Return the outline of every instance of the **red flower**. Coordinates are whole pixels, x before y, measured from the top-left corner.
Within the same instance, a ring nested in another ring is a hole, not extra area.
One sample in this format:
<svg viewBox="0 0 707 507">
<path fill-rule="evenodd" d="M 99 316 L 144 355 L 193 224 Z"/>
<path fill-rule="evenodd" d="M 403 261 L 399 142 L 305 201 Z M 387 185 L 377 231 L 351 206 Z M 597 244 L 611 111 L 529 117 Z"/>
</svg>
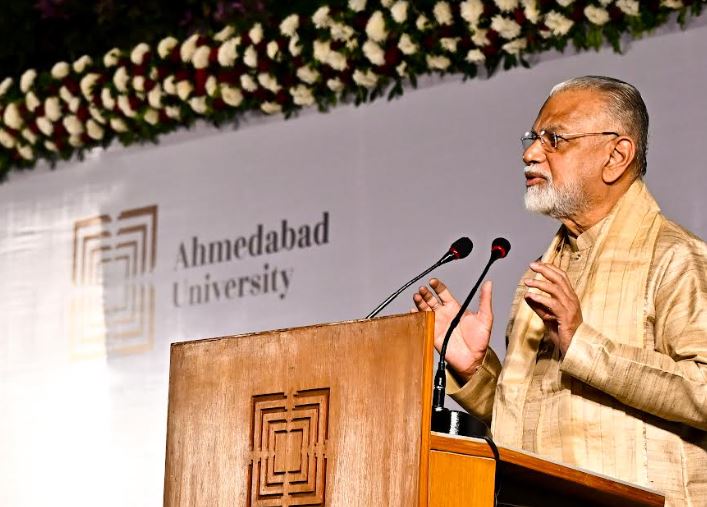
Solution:
<svg viewBox="0 0 707 507">
<path fill-rule="evenodd" d="M 206 69 L 197 69 L 195 72 L 194 81 L 195 91 L 196 95 L 204 95 L 206 90 L 205 89 L 205 85 L 209 75 Z"/>
<path fill-rule="evenodd" d="M 88 108 L 83 105 L 78 108 L 76 115 L 80 121 L 85 123 L 90 117 L 90 114 Z"/>
</svg>

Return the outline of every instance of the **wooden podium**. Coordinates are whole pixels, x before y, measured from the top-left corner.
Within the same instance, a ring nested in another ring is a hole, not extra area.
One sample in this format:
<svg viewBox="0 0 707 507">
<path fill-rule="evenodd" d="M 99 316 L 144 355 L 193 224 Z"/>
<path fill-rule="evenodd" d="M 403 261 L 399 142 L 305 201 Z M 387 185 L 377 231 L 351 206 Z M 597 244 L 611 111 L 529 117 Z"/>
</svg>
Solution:
<svg viewBox="0 0 707 507">
<path fill-rule="evenodd" d="M 500 500 L 519 505 L 584 505 L 663 506 L 663 497 L 654 492 L 549 461 L 523 452 L 501 448 L 499 468 L 485 441 L 430 433 L 434 318 L 430 312 L 172 344 L 171 353 L 168 423 L 164 496 L 164 506 L 311 506 L 492 507 L 495 478 L 501 482 Z"/>
</svg>

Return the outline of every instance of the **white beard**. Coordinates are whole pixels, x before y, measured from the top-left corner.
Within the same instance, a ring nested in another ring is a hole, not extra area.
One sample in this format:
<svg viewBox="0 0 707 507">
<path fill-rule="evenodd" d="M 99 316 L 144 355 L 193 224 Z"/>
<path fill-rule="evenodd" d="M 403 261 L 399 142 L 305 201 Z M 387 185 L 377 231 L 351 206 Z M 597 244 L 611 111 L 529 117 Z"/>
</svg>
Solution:
<svg viewBox="0 0 707 507">
<path fill-rule="evenodd" d="M 568 182 L 561 187 L 557 187 L 554 183 L 550 172 L 529 165 L 524 171 L 541 175 L 547 182 L 534 185 L 526 189 L 525 198 L 525 207 L 529 211 L 546 215 L 558 219 L 571 217 L 586 209 L 588 203 L 586 195 L 579 179 L 574 179 Z"/>
</svg>

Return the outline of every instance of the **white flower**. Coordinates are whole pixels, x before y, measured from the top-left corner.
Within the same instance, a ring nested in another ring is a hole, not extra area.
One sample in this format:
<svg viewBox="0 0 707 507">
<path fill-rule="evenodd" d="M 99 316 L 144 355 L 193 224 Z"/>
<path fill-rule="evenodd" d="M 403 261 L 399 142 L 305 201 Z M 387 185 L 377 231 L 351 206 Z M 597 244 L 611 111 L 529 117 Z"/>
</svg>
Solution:
<svg viewBox="0 0 707 507">
<path fill-rule="evenodd" d="M 37 97 L 34 92 L 30 91 L 25 95 L 25 105 L 28 111 L 33 112 L 42 104 Z"/>
<path fill-rule="evenodd" d="M 105 67 L 111 67 L 117 65 L 120 57 L 121 52 L 118 48 L 114 48 L 105 53 L 103 58 L 103 62 Z"/>
<path fill-rule="evenodd" d="M 159 113 L 155 110 L 150 108 L 146 108 L 148 109 L 144 112 L 143 117 L 144 121 L 151 125 L 156 125 L 159 121 Z"/>
<path fill-rule="evenodd" d="M 245 74 L 240 76 L 241 87 L 245 90 L 249 92 L 253 92 L 257 89 L 257 85 L 254 79 L 249 75 Z"/>
<path fill-rule="evenodd" d="M 205 114 L 208 109 L 206 99 L 206 97 L 203 96 L 199 97 L 194 97 L 189 100 L 189 104 L 193 111 L 199 114 Z"/>
<path fill-rule="evenodd" d="M 112 110 L 115 106 L 115 101 L 109 88 L 103 88 L 101 92 L 101 101 L 105 109 Z"/>
<path fill-rule="evenodd" d="M 104 135 L 104 129 L 97 122 L 92 119 L 89 119 L 86 124 L 86 128 L 88 136 L 92 139 L 97 140 L 101 140 Z"/>
<path fill-rule="evenodd" d="M 77 97 L 73 97 L 68 103 L 68 108 L 71 112 L 75 113 L 77 112 L 81 102 L 79 98 Z"/>
<path fill-rule="evenodd" d="M 290 53 L 294 56 L 297 56 L 301 54 L 302 48 L 300 44 L 299 43 L 299 36 L 295 34 L 290 40 L 288 45 L 288 49 Z"/>
<path fill-rule="evenodd" d="M 306 65 L 297 69 L 296 74 L 299 79 L 304 82 L 311 85 L 315 83 L 319 77 L 319 73 L 308 65 Z"/>
<path fill-rule="evenodd" d="M 484 11 L 484 6 L 481 0 L 466 0 L 460 4 L 461 17 L 466 21 L 472 26 L 476 26 L 478 23 L 480 18 Z"/>
<path fill-rule="evenodd" d="M 0 128 L 0 142 L 5 148 L 10 149 L 14 148 L 16 141 L 14 137 L 9 133 L 5 130 Z"/>
<path fill-rule="evenodd" d="M 380 42 L 386 39 L 387 33 L 384 17 L 382 11 L 375 11 L 371 16 L 368 21 L 365 28 L 366 33 L 369 38 L 377 42 Z"/>
<path fill-rule="evenodd" d="M 573 0 L 557 0 L 557 2 L 560 6 L 564 7 L 568 7 L 570 5 L 575 1 Z"/>
<path fill-rule="evenodd" d="M 172 95 L 176 95 L 177 92 L 175 83 L 174 82 L 175 77 L 171 75 L 167 76 L 163 82 L 163 88 L 166 93 Z"/>
<path fill-rule="evenodd" d="M 273 60 L 275 60 L 278 55 L 279 51 L 279 46 L 277 42 L 276 41 L 272 41 L 267 44 L 266 48 L 266 52 L 269 58 Z"/>
<path fill-rule="evenodd" d="M 22 126 L 24 122 L 20 114 L 19 109 L 16 103 L 12 101 L 5 109 L 3 115 L 3 122 L 9 127 L 18 131 Z"/>
<path fill-rule="evenodd" d="M 355 38 L 353 38 L 346 42 L 346 48 L 352 51 L 358 48 L 358 40 Z"/>
<path fill-rule="evenodd" d="M 257 45 L 262 41 L 263 37 L 263 29 L 261 23 L 255 23 L 251 29 L 249 30 L 248 35 L 253 45 Z"/>
<path fill-rule="evenodd" d="M 472 34 L 471 38 L 473 43 L 478 47 L 482 47 L 491 44 L 487 37 L 488 30 L 484 29 L 476 28 Z"/>
<path fill-rule="evenodd" d="M 50 151 L 54 152 L 58 152 L 58 149 L 55 143 L 51 141 L 45 141 L 44 144 L 45 148 Z"/>
<path fill-rule="evenodd" d="M 127 117 L 132 118 L 136 116 L 136 112 L 132 108 L 128 96 L 124 95 L 119 95 L 117 99 L 117 103 L 119 108 Z"/>
<path fill-rule="evenodd" d="M 330 15 L 329 17 L 330 10 L 328 6 L 322 6 L 313 14 L 312 19 L 313 23 L 315 24 L 316 28 L 324 28 L 328 25 L 331 20 Z"/>
<path fill-rule="evenodd" d="M 364 72 L 360 70 L 355 70 L 353 76 L 354 82 L 361 86 L 368 88 L 372 88 L 377 84 L 378 80 L 378 76 L 370 70 Z"/>
<path fill-rule="evenodd" d="M 518 0 L 494 0 L 499 9 L 503 12 L 510 12 L 518 7 Z"/>
<path fill-rule="evenodd" d="M 267 114 L 275 114 L 281 111 L 283 109 L 282 108 L 279 104 L 271 102 L 265 102 L 260 106 L 261 110 Z"/>
<path fill-rule="evenodd" d="M 223 42 L 232 37 L 235 32 L 234 26 L 228 25 L 213 36 L 213 39 L 219 42 Z"/>
<path fill-rule="evenodd" d="M 599 0 L 599 3 L 603 6 L 605 7 L 611 4 L 614 0 Z"/>
<path fill-rule="evenodd" d="M 23 73 L 20 79 L 20 89 L 23 93 L 27 93 L 32 86 L 37 75 L 37 71 L 33 69 L 29 69 Z"/>
<path fill-rule="evenodd" d="M 220 45 L 217 55 L 217 58 L 220 65 L 224 67 L 229 67 L 233 66 L 238 55 L 236 49 L 236 48 L 240 41 L 240 39 L 236 38 L 231 38 Z"/>
<path fill-rule="evenodd" d="M 523 50 L 527 48 L 527 40 L 523 38 L 519 38 L 514 40 L 507 43 L 502 46 L 502 50 L 510 54 L 515 55 L 519 54 Z"/>
<path fill-rule="evenodd" d="M 366 0 L 349 0 L 348 4 L 350 9 L 356 12 L 360 12 L 364 10 L 366 5 Z"/>
<path fill-rule="evenodd" d="M 238 88 L 232 87 L 228 85 L 222 84 L 220 88 L 221 97 L 225 103 L 233 107 L 237 107 L 241 104 L 243 100 L 243 96 L 241 92 Z"/>
<path fill-rule="evenodd" d="M 492 18 L 491 29 L 495 30 L 502 37 L 508 40 L 511 40 L 517 37 L 521 31 L 520 25 L 516 21 L 499 15 L 497 15 Z"/>
<path fill-rule="evenodd" d="M 330 26 L 330 31 L 332 39 L 342 41 L 348 41 L 355 33 L 352 27 L 349 26 L 342 23 L 332 23 Z"/>
<path fill-rule="evenodd" d="M 390 8 L 394 1 L 395 0 L 380 0 L 383 7 Z"/>
<path fill-rule="evenodd" d="M 62 123 L 70 135 L 81 135 L 84 131 L 84 127 L 81 121 L 74 115 L 69 115 L 64 117 Z"/>
<path fill-rule="evenodd" d="M 205 83 L 205 90 L 208 95 L 213 97 L 218 89 L 218 83 L 216 78 L 212 75 L 207 78 L 207 79 Z"/>
<path fill-rule="evenodd" d="M 248 46 L 244 53 L 243 60 L 246 65 L 252 68 L 257 67 L 258 57 L 257 52 L 253 46 Z"/>
<path fill-rule="evenodd" d="M 212 49 L 208 46 L 199 46 L 196 50 L 192 56 L 192 63 L 195 69 L 203 69 L 209 66 L 209 57 Z"/>
<path fill-rule="evenodd" d="M 589 5 L 584 9 L 584 13 L 588 20 L 592 23 L 599 26 L 603 25 L 608 22 L 610 18 L 608 13 L 605 9 L 591 5 Z"/>
<path fill-rule="evenodd" d="M 139 92 L 144 92 L 145 79 L 144 76 L 135 76 L 132 80 L 132 88 Z"/>
<path fill-rule="evenodd" d="M 396 72 L 397 72 L 399 76 L 404 77 L 407 75 L 407 70 L 406 72 L 407 67 L 407 63 L 403 60 L 396 68 Z"/>
<path fill-rule="evenodd" d="M 442 56 L 426 55 L 426 61 L 429 68 L 435 70 L 446 70 L 452 62 L 446 57 Z"/>
<path fill-rule="evenodd" d="M 327 80 L 327 87 L 332 91 L 336 93 L 337 93 L 344 89 L 344 83 L 340 80 L 337 78 L 332 78 Z"/>
<path fill-rule="evenodd" d="M 276 94 L 281 88 L 275 77 L 268 73 L 260 73 L 257 77 L 259 82 L 262 87 Z"/>
<path fill-rule="evenodd" d="M 181 116 L 181 111 L 179 107 L 175 106 L 170 106 L 165 108 L 165 114 L 170 118 L 176 120 L 180 120 Z"/>
<path fill-rule="evenodd" d="M 528 21 L 534 24 L 537 24 L 540 18 L 540 12 L 536 0 L 522 0 L 524 14 Z"/>
<path fill-rule="evenodd" d="M 662 0 L 660 5 L 673 9 L 681 9 L 684 5 L 682 1 L 683 0 Z"/>
<path fill-rule="evenodd" d="M 77 148 L 81 147 L 83 145 L 83 141 L 81 137 L 82 136 L 70 136 L 69 139 L 69 144 L 74 147 Z"/>
<path fill-rule="evenodd" d="M 97 107 L 93 105 L 89 106 L 89 112 L 94 119 L 98 122 L 102 124 L 104 124 L 107 122 L 100 112 Z"/>
<path fill-rule="evenodd" d="M 50 97 L 45 100 L 44 105 L 45 115 L 50 121 L 54 122 L 59 120 L 61 116 L 61 106 L 58 97 Z"/>
<path fill-rule="evenodd" d="M 401 0 L 393 4 L 391 8 L 391 14 L 394 20 L 398 23 L 403 23 L 407 20 L 408 12 L 408 2 Z"/>
<path fill-rule="evenodd" d="M 313 44 L 313 54 L 315 59 L 325 64 L 331 51 L 330 42 L 328 41 L 315 40 Z"/>
<path fill-rule="evenodd" d="M 290 94 L 292 95 L 294 103 L 301 106 L 310 106 L 314 104 L 315 100 L 313 95 L 311 91 L 307 86 L 303 85 L 298 85 L 290 89 Z"/>
<path fill-rule="evenodd" d="M 80 88 L 82 93 L 86 98 L 91 99 L 93 92 L 93 88 L 97 80 L 101 76 L 97 73 L 89 73 L 82 78 L 80 82 Z"/>
<path fill-rule="evenodd" d="M 30 161 L 34 159 L 34 153 L 31 147 L 27 145 L 22 145 L 17 148 L 18 152 L 23 159 Z"/>
<path fill-rule="evenodd" d="M 115 86 L 118 91 L 123 93 L 127 92 L 127 84 L 129 80 L 129 76 L 125 67 L 121 65 L 116 71 L 113 77 L 113 82 Z"/>
<path fill-rule="evenodd" d="M 471 63 L 479 63 L 484 62 L 486 58 L 482 51 L 478 49 L 472 49 L 467 53 L 466 57 L 466 61 L 470 62 Z"/>
<path fill-rule="evenodd" d="M 639 14 L 640 6 L 638 1 L 634 0 L 617 0 L 616 5 L 623 13 L 629 16 L 636 16 Z"/>
<path fill-rule="evenodd" d="M 562 36 L 568 33 L 573 26 L 574 22 L 556 11 L 551 11 L 546 16 L 544 22 L 548 29 L 556 36 Z"/>
<path fill-rule="evenodd" d="M 4 95 L 13 83 L 13 79 L 8 77 L 7 76 L 0 84 L 0 97 Z"/>
<path fill-rule="evenodd" d="M 427 18 L 423 15 L 419 15 L 416 21 L 416 28 L 421 31 L 426 30 L 429 26 L 429 22 Z"/>
<path fill-rule="evenodd" d="M 348 63 L 344 55 L 336 51 L 330 51 L 327 58 L 327 64 L 331 67 L 336 70 L 342 71 L 346 69 L 348 65 Z"/>
<path fill-rule="evenodd" d="M 369 61 L 375 65 L 381 66 L 385 64 L 385 54 L 383 50 L 379 45 L 372 41 L 368 39 L 364 44 L 362 48 L 365 56 Z"/>
<path fill-rule="evenodd" d="M 111 118 L 110 123 L 111 128 L 115 131 L 120 133 L 125 132 L 128 130 L 127 126 L 123 120 L 119 118 L 113 117 L 115 118 Z"/>
<path fill-rule="evenodd" d="M 162 107 L 162 90 L 160 85 L 157 83 L 147 95 L 147 99 L 149 104 L 152 108 L 159 109 Z"/>
<path fill-rule="evenodd" d="M 35 144 L 37 141 L 37 135 L 32 132 L 29 128 L 25 128 L 21 133 L 22 136 L 31 144 Z"/>
<path fill-rule="evenodd" d="M 449 37 L 445 37 L 440 39 L 440 44 L 442 48 L 452 53 L 456 53 L 459 38 Z"/>
<path fill-rule="evenodd" d="M 180 57 L 183 62 L 189 62 L 197 48 L 197 43 L 199 38 L 199 34 L 193 34 L 182 43 L 180 47 Z"/>
<path fill-rule="evenodd" d="M 433 13 L 439 25 L 450 25 L 453 23 L 453 19 L 451 9 L 449 5 L 446 1 L 440 1 L 435 4 L 433 9 Z"/>
<path fill-rule="evenodd" d="M 74 97 L 71 93 L 66 86 L 61 86 L 59 90 L 59 96 L 68 104 Z"/>
<path fill-rule="evenodd" d="M 294 36 L 299 26 L 299 18 L 297 14 L 291 14 L 282 21 L 279 27 L 281 33 L 286 36 L 290 37 Z"/>
<path fill-rule="evenodd" d="M 150 48 L 148 44 L 143 42 L 135 46 L 131 52 L 130 57 L 131 62 L 136 65 L 140 65 L 143 63 L 145 55 L 150 52 Z"/>
<path fill-rule="evenodd" d="M 401 36 L 397 46 L 401 51 L 404 55 L 410 55 L 414 54 L 417 50 L 417 46 L 406 33 Z"/>
<path fill-rule="evenodd" d="M 56 79 L 62 79 L 68 75 L 70 70 L 69 64 L 65 62 L 58 62 L 52 67 L 51 72 L 52 77 Z"/>
<path fill-rule="evenodd" d="M 179 41 L 175 38 L 171 36 L 167 36 L 169 37 L 164 38 L 158 43 L 157 50 L 159 56 L 163 59 L 167 58 L 174 48 L 178 45 Z"/>
<path fill-rule="evenodd" d="M 186 101 L 189 96 L 193 90 L 193 86 L 190 81 L 186 80 L 182 80 L 177 83 L 176 87 L 177 95 L 181 100 Z"/>
</svg>

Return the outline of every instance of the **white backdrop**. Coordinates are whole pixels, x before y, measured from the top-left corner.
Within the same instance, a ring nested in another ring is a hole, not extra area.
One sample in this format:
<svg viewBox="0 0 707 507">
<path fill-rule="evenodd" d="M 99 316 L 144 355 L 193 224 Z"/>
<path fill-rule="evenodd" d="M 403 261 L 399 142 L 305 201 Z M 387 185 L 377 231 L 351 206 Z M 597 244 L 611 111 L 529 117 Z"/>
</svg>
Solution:
<svg viewBox="0 0 707 507">
<path fill-rule="evenodd" d="M 400 284 L 435 261 L 455 238 L 468 234 L 477 246 L 469 259 L 443 267 L 438 275 L 460 294 L 469 289 L 487 258 L 490 240 L 502 234 L 514 244 L 509 258 L 491 269 L 497 318 L 493 343 L 503 355 L 503 331 L 513 289 L 526 264 L 542 252 L 558 224 L 522 210 L 523 179 L 519 137 L 529 127 L 552 84 L 582 74 L 608 74 L 634 83 L 642 92 L 651 114 L 648 184 L 668 215 L 702 237 L 707 236 L 703 145 L 707 136 L 707 25 L 701 19 L 684 32 L 672 28 L 630 45 L 624 56 L 606 52 L 545 56 L 532 68 L 501 73 L 488 80 L 431 79 L 401 99 L 358 108 L 343 106 L 325 115 L 309 112 L 292 121 L 249 119 L 237 131 L 203 128 L 170 136 L 158 145 L 94 153 L 85 161 L 13 176 L 0 190 L 0 504 L 11 506 L 48 505 L 160 505 L 164 464 L 169 342 L 362 317 Z M 261 223 L 265 232 L 280 229 L 283 218 L 289 226 L 318 225 L 319 242 L 308 247 L 186 268 L 180 258 L 180 247 L 190 253 L 195 236 L 200 244 L 252 236 Z M 410 307 L 410 290 L 386 312 L 404 312 Z M 199 284 L 202 303 L 189 305 L 183 299 Z M 120 214 L 156 205 L 156 215 L 124 216 Z M 98 275 L 93 282 L 74 276 L 74 268 Z"/>
</svg>

